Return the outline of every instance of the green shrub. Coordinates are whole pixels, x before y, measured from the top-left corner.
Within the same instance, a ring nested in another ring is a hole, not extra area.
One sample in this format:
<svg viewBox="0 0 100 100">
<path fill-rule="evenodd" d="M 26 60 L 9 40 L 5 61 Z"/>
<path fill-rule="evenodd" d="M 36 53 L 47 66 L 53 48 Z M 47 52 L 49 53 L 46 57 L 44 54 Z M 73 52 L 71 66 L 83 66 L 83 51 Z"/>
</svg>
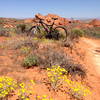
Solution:
<svg viewBox="0 0 100 100">
<path fill-rule="evenodd" d="M 24 54 L 28 54 L 31 50 L 31 48 L 30 47 L 22 46 L 20 49 L 21 53 Z"/>
<path fill-rule="evenodd" d="M 16 31 L 15 28 L 8 28 L 0 27 L 0 36 L 3 36 L 8 37 L 16 35 Z"/>
<path fill-rule="evenodd" d="M 39 41 L 38 40 L 33 40 L 33 38 L 26 37 L 25 38 L 21 36 L 21 37 L 15 39 L 15 38 L 10 38 L 5 41 L 5 42 L 0 43 L 0 47 L 2 48 L 3 47 L 3 48 L 8 48 L 8 49 L 18 50 L 18 49 L 21 50 L 22 47 L 30 48 L 30 50 L 28 50 L 28 51 L 35 50 L 39 48 Z M 23 51 L 23 50 L 22 51 Z M 26 50 L 27 51 L 27 50 Z M 20 53 L 21 53 L 21 52 Z M 28 53 L 28 52 L 27 52 Z"/>
<path fill-rule="evenodd" d="M 29 68 L 33 66 L 37 66 L 38 64 L 38 58 L 37 57 L 33 55 L 30 55 L 26 57 L 23 62 L 23 66 L 27 68 Z"/>
<path fill-rule="evenodd" d="M 0 24 L 4 24 L 5 20 L 1 19 L 0 20 Z"/>
<path fill-rule="evenodd" d="M 80 29 L 74 28 L 71 30 L 71 33 L 70 31 L 67 37 L 67 39 L 62 42 L 62 46 L 69 48 L 71 51 L 72 54 L 72 51 L 75 47 L 75 43 L 77 43 L 78 42 L 80 37 L 84 36 L 84 31 Z"/>
<path fill-rule="evenodd" d="M 17 30 L 16 30 L 18 34 L 24 33 L 26 30 L 26 25 L 24 24 L 18 24 L 17 26 Z"/>
<path fill-rule="evenodd" d="M 73 39 L 78 39 L 78 38 L 83 36 L 84 35 L 84 31 L 80 29 L 75 28 L 71 30 L 71 34 L 70 38 Z"/>
<path fill-rule="evenodd" d="M 100 28 L 99 27 L 95 27 L 93 28 L 88 28 L 84 29 L 85 36 L 88 37 L 96 38 L 100 38 Z"/>
<path fill-rule="evenodd" d="M 9 29 L 1 27 L 0 28 L 0 36 L 1 36 L 9 37 L 10 33 L 9 35 Z"/>
</svg>

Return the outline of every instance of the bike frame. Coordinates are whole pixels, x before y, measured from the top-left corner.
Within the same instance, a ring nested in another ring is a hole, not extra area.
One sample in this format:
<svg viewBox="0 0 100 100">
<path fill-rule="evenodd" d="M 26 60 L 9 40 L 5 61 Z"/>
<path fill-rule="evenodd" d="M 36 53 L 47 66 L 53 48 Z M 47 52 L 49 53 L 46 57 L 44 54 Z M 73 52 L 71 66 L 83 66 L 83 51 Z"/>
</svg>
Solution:
<svg viewBox="0 0 100 100">
<path fill-rule="evenodd" d="M 51 33 L 55 22 L 55 19 L 51 25 L 49 25 L 45 23 L 40 19 L 39 20 L 39 24 L 40 23 L 42 27 L 43 25 L 43 27 L 47 33 Z"/>
<path fill-rule="evenodd" d="M 41 33 L 41 29 L 39 28 L 39 26 L 42 26 L 44 28 L 44 30 L 46 32 L 47 35 L 51 35 L 53 31 L 54 32 L 56 29 L 60 28 L 63 29 L 65 32 L 66 33 L 66 37 L 68 35 L 68 32 L 67 32 L 66 28 L 63 27 L 63 26 L 58 26 L 55 24 L 55 20 L 57 20 L 57 18 L 52 18 L 53 20 L 52 24 L 49 25 L 49 24 L 45 23 L 43 19 L 36 17 L 37 20 L 38 20 L 38 24 L 34 26 L 31 27 L 28 32 L 30 32 L 32 29 L 38 29 L 39 33 Z M 55 28 L 54 25 L 56 25 Z M 38 24 L 40 24 L 38 25 Z M 28 34 L 27 34 L 28 35 Z"/>
</svg>

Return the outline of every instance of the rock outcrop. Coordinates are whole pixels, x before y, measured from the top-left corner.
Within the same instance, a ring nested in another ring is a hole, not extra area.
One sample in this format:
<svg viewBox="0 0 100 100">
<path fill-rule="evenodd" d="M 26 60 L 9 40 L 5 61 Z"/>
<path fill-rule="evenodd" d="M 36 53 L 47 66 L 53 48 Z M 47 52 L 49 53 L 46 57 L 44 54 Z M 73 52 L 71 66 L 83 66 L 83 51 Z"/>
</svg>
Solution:
<svg viewBox="0 0 100 100">
<path fill-rule="evenodd" d="M 92 20 L 89 24 L 95 26 L 96 27 L 100 27 L 100 20 L 96 19 Z"/>
<path fill-rule="evenodd" d="M 35 17 L 35 18 L 39 18 L 44 19 L 45 22 L 49 24 L 51 24 L 52 23 L 54 18 L 56 18 L 55 23 L 57 25 L 61 25 L 65 26 L 69 24 L 70 22 L 70 20 L 59 16 L 54 14 L 49 14 L 45 16 L 44 16 L 40 14 L 36 14 Z"/>
</svg>

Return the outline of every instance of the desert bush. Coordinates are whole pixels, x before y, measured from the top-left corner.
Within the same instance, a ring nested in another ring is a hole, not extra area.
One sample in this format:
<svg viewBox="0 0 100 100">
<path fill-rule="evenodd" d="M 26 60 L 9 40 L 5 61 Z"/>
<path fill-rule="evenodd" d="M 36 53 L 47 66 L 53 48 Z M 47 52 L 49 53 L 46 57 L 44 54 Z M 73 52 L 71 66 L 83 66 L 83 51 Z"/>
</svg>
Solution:
<svg viewBox="0 0 100 100">
<path fill-rule="evenodd" d="M 63 74 L 64 76 L 64 72 L 66 75 L 67 71 L 65 69 L 60 67 L 60 66 L 55 65 L 50 68 L 47 68 L 49 80 L 50 80 L 51 87 L 52 87 L 55 92 L 62 84 L 63 80 L 62 79 Z"/>
<path fill-rule="evenodd" d="M 99 38 L 100 38 L 100 28 L 99 27 L 95 27 L 93 28 L 89 28 L 83 29 L 84 32 L 86 37 Z"/>
<path fill-rule="evenodd" d="M 72 54 L 72 51 L 75 47 L 76 49 L 75 44 L 78 43 L 79 39 L 80 36 L 81 38 L 84 34 L 84 31 L 83 30 L 74 28 L 74 29 L 71 30 L 71 33 L 70 31 L 67 37 L 63 42 L 62 40 L 62 46 L 65 47 L 69 48 L 71 51 Z"/>
<path fill-rule="evenodd" d="M 4 24 L 5 21 L 2 19 L 0 19 L 0 24 Z"/>
<path fill-rule="evenodd" d="M 37 49 L 38 47 L 39 41 L 37 40 L 33 40 L 32 38 L 26 37 L 19 37 L 15 39 L 10 39 L 5 41 L 5 42 L 1 44 L 1 47 L 4 46 L 7 48 L 16 50 L 17 49 L 21 49 L 23 47 L 29 48 L 33 50 Z"/>
<path fill-rule="evenodd" d="M 53 49 L 55 48 L 51 48 L 47 47 L 44 51 L 40 52 L 42 51 L 37 51 L 37 54 L 35 51 L 35 56 L 36 54 L 39 60 L 39 65 L 44 68 L 47 68 L 52 66 L 55 65 L 61 66 L 67 70 L 68 72 L 69 73 L 74 76 L 78 74 L 79 75 L 83 77 L 86 75 L 85 72 L 85 70 L 84 70 L 82 65 L 78 64 L 78 62 L 75 64 L 73 60 L 69 55 L 65 54 L 64 53 L 64 52 L 59 51 Z"/>
<path fill-rule="evenodd" d="M 30 83 L 26 85 L 25 83 L 21 82 L 19 83 L 15 80 L 9 77 L 6 76 L 0 77 L 0 100 L 8 100 L 10 96 L 11 96 L 15 93 L 17 93 L 14 91 L 18 90 L 17 94 L 14 95 L 18 95 L 18 100 L 30 100 L 29 96 L 32 94 L 32 93 L 33 80 L 31 80 L 32 83 Z"/>
<path fill-rule="evenodd" d="M 61 42 L 61 46 L 64 47 L 66 47 L 70 49 L 72 54 L 72 51 L 75 47 L 75 42 L 69 38 L 67 38 L 67 39 Z"/>
<path fill-rule="evenodd" d="M 66 83 L 69 90 L 69 92 L 68 92 L 71 96 L 72 97 L 75 99 L 79 100 L 83 100 L 84 97 L 91 94 L 92 93 L 89 88 L 90 87 L 88 87 L 84 84 L 80 83 L 82 82 L 73 81 L 66 76 L 63 77 L 63 78 Z"/>
<path fill-rule="evenodd" d="M 20 49 L 21 53 L 24 54 L 29 54 L 31 50 L 31 48 L 30 47 L 22 46 Z"/>
<path fill-rule="evenodd" d="M 89 88 L 85 86 L 80 82 L 74 81 L 69 78 L 66 74 L 68 71 L 65 69 L 60 67 L 60 66 L 55 65 L 50 68 L 47 68 L 48 74 L 47 74 L 51 85 L 54 90 L 60 89 L 60 86 L 62 86 L 64 82 L 65 85 L 66 83 L 65 87 L 68 87 L 69 93 L 71 96 L 78 100 L 79 100 L 88 95 L 92 93 L 91 92 Z"/>
<path fill-rule="evenodd" d="M 10 36 L 16 36 L 16 28 L 14 26 L 13 28 L 9 28 L 9 32 Z"/>
<path fill-rule="evenodd" d="M 73 81 L 73 83 L 72 81 L 70 87 L 69 91 L 70 95 L 74 98 L 78 100 L 82 100 L 85 96 L 92 94 L 91 93 L 90 89 L 86 86 L 85 86 L 78 82 Z"/>
<path fill-rule="evenodd" d="M 17 27 L 17 33 L 20 34 L 25 32 L 26 30 L 26 25 L 24 24 L 18 24 Z"/>
<path fill-rule="evenodd" d="M 23 62 L 23 66 L 26 68 L 29 68 L 33 66 L 37 66 L 38 64 L 38 58 L 37 57 L 33 55 L 30 55 L 26 57 Z"/>
<path fill-rule="evenodd" d="M 10 37 L 16 35 L 16 33 L 15 28 L 8 28 L 0 27 L 0 36 Z"/>
<path fill-rule="evenodd" d="M 71 30 L 70 38 L 73 40 L 74 39 L 78 39 L 78 38 L 83 36 L 84 35 L 84 31 L 80 29 L 75 28 Z"/>
<path fill-rule="evenodd" d="M 58 30 L 55 30 L 50 33 L 46 34 L 45 38 L 57 40 L 59 40 L 61 36 L 60 35 Z"/>
<path fill-rule="evenodd" d="M 20 83 L 19 85 L 18 96 L 18 100 L 30 100 L 30 98 L 29 97 L 32 92 L 30 88 L 29 90 L 29 86 L 26 86 L 25 83 Z"/>
<path fill-rule="evenodd" d="M 32 41 L 28 39 L 21 39 L 14 41 L 12 44 L 12 48 L 16 49 L 20 49 L 24 46 L 25 47 L 33 47 Z"/>
<path fill-rule="evenodd" d="M 10 37 L 8 36 L 10 36 L 9 31 L 9 29 L 1 27 L 0 28 L 0 36 Z"/>
<path fill-rule="evenodd" d="M 52 48 L 46 47 L 44 51 L 40 52 L 42 51 L 37 51 L 36 55 L 39 57 L 39 63 L 41 66 L 45 66 L 45 68 L 48 67 L 50 67 L 54 65 L 64 65 L 68 62 L 66 61 L 69 61 L 70 57 L 65 55 L 61 52 L 59 52 L 55 50 Z"/>
<path fill-rule="evenodd" d="M 16 33 L 19 35 L 27 35 L 27 33 L 31 26 L 32 28 L 32 25 L 31 24 L 27 24 L 23 23 L 24 24 L 20 24 L 16 25 Z"/>
<path fill-rule="evenodd" d="M 0 77 L 0 100 L 3 100 L 4 98 L 8 98 L 9 94 L 14 91 L 17 87 L 17 82 L 11 78 L 9 77 L 5 77 L 7 76 L 3 77 Z"/>
<path fill-rule="evenodd" d="M 78 64 L 70 63 L 70 65 L 64 68 L 69 71 L 68 72 L 72 77 L 73 75 L 73 77 L 77 75 L 81 76 L 82 79 L 85 78 L 86 74 L 86 69 L 84 69 L 82 65 L 77 63 Z"/>
</svg>

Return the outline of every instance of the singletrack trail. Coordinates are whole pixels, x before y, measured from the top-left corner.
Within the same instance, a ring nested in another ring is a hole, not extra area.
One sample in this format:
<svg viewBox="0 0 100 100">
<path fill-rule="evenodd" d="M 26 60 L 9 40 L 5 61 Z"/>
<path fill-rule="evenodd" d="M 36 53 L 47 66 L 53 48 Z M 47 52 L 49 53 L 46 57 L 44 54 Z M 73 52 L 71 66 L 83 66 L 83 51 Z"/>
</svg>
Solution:
<svg viewBox="0 0 100 100">
<path fill-rule="evenodd" d="M 84 50 L 86 52 L 85 59 L 85 63 L 87 71 L 87 79 L 88 83 L 91 88 L 91 92 L 92 92 L 91 96 L 89 96 L 84 100 L 100 100 L 100 39 L 96 39 L 82 38 L 81 41 L 81 45 L 80 45 L 83 51 Z"/>
<path fill-rule="evenodd" d="M 87 52 L 88 52 L 90 57 L 88 58 L 91 60 L 91 64 L 92 64 L 98 75 L 99 74 L 100 76 L 100 40 L 96 41 L 97 40 L 87 39 L 83 39 L 84 42 L 88 44 Z"/>
</svg>

